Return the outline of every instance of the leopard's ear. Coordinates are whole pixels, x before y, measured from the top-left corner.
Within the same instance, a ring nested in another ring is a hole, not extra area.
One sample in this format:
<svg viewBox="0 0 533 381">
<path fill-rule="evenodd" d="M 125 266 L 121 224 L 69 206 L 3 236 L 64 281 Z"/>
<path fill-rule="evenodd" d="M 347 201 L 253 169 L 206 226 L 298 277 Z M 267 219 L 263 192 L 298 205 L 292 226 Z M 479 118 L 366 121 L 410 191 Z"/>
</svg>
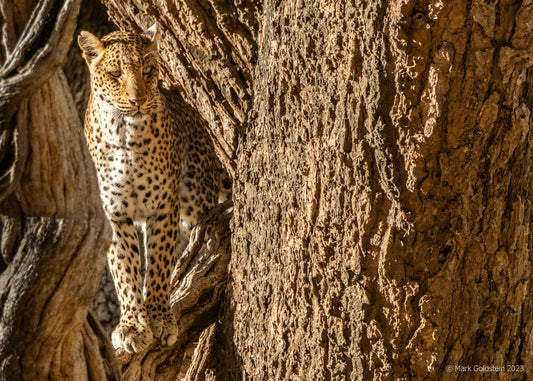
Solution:
<svg viewBox="0 0 533 381">
<path fill-rule="evenodd" d="M 151 43 L 150 45 L 157 48 L 158 34 L 159 27 L 157 22 L 152 25 L 152 26 L 142 33 L 142 35 L 147 37 L 151 39 Z"/>
<path fill-rule="evenodd" d="M 78 37 L 78 43 L 83 52 L 82 55 L 85 60 L 89 66 L 98 58 L 102 55 L 104 51 L 104 47 L 101 41 L 97 37 L 90 33 L 86 31 L 82 31 Z"/>
</svg>

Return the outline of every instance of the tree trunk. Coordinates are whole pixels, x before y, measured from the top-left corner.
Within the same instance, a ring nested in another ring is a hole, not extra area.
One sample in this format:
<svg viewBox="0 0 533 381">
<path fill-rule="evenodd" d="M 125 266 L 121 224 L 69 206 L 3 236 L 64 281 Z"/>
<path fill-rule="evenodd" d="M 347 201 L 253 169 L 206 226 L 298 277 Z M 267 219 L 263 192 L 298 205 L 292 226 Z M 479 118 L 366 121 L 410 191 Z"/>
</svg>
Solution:
<svg viewBox="0 0 533 381">
<path fill-rule="evenodd" d="M 531 266 L 531 123 L 532 35 L 533 2 L 430 2 L 288 1 L 266 0 L 249 123 L 240 142 L 234 192 L 233 253 L 225 325 L 234 366 L 230 379 L 278 380 L 381 379 L 465 379 L 495 376 L 493 371 L 462 371 L 457 366 L 497 366 L 502 379 L 525 379 L 533 373 Z"/>
</svg>

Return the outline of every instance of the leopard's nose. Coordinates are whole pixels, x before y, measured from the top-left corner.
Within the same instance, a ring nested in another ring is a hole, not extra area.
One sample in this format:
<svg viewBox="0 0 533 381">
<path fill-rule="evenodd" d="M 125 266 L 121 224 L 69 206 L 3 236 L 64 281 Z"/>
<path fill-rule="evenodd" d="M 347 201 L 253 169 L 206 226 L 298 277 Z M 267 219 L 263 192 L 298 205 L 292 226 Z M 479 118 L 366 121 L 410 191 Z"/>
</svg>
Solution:
<svg viewBox="0 0 533 381">
<path fill-rule="evenodd" d="M 145 102 L 146 98 L 144 97 L 142 98 L 133 98 L 129 99 L 130 103 L 135 106 L 139 107 L 140 106 Z"/>
</svg>

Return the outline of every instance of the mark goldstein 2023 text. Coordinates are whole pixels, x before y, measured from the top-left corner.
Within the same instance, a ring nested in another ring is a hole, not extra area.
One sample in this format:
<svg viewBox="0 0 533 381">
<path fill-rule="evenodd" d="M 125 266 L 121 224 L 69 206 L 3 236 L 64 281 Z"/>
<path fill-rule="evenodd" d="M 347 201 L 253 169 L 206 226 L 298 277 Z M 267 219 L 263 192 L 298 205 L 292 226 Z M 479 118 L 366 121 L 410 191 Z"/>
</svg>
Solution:
<svg viewBox="0 0 533 381">
<path fill-rule="evenodd" d="M 490 365 L 449 365 L 445 368 L 448 373 L 453 372 L 487 372 L 498 373 L 509 372 L 513 373 L 518 372 L 525 372 L 525 368 L 524 365 L 504 365 L 500 366 Z"/>
</svg>

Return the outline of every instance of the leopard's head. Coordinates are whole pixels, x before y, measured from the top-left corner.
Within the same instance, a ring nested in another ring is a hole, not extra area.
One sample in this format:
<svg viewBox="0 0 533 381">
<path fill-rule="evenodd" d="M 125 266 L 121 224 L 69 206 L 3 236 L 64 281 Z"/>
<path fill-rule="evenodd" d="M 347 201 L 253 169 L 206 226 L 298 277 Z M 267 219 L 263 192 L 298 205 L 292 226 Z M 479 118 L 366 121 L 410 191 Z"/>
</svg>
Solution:
<svg viewBox="0 0 533 381">
<path fill-rule="evenodd" d="M 93 96 L 118 110 L 121 114 L 131 117 L 141 117 L 149 113 L 156 106 L 158 91 L 157 87 L 158 77 L 157 23 L 140 35 L 127 32 L 113 32 L 100 39 L 88 32 L 82 31 L 78 38 L 78 42 L 83 52 L 82 54 L 88 65 L 91 77 L 91 88 Z"/>
</svg>

